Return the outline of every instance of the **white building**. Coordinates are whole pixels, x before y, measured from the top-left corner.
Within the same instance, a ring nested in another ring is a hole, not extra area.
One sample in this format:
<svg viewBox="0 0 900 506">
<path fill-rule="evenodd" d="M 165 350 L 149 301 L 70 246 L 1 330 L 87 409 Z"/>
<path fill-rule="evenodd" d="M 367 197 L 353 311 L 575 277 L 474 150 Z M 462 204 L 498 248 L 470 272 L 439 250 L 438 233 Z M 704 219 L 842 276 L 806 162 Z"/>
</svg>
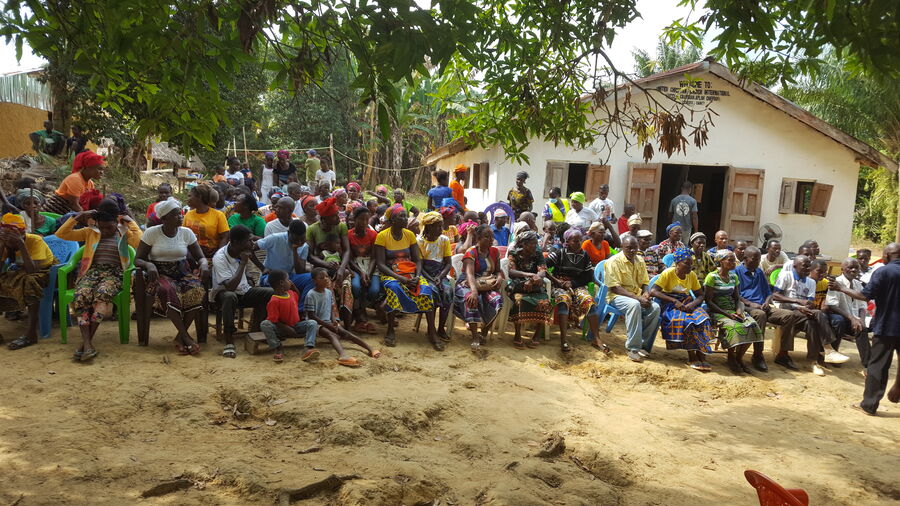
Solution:
<svg viewBox="0 0 900 506">
<path fill-rule="evenodd" d="M 707 145 L 699 149 L 690 144 L 686 153 L 676 153 L 670 158 L 658 151 L 649 163 L 644 163 L 640 146 L 627 150 L 621 138 L 608 153 L 602 151 L 600 139 L 593 148 L 578 150 L 533 138 L 524 153 L 530 158 L 526 166 L 507 160 L 501 148 L 470 147 L 461 139 L 440 147 L 427 157 L 425 163 L 450 172 L 459 163 L 471 166 L 465 192 L 470 206 L 477 209 L 506 198 L 508 190 L 515 185 L 515 173 L 524 169 L 531 176 L 527 183 L 535 198 L 534 212 L 541 213 L 550 187 L 559 186 L 565 195 L 582 190 L 590 201 L 597 196 L 599 184 L 608 183 L 617 216 L 626 202 L 634 203 L 644 220 L 644 227 L 654 232 L 658 243 L 668 221 L 668 205 L 686 178 L 697 185 L 694 194 L 699 202 L 699 228 L 710 236 L 720 228 L 729 232 L 732 239 L 745 239 L 759 245 L 758 234 L 759 225 L 772 222 L 783 228 L 785 248 L 794 251 L 804 239 L 817 239 L 822 253 L 839 259 L 847 255 L 851 235 L 859 165 L 880 166 L 896 171 L 899 165 L 875 149 L 832 126 L 794 104 L 755 83 L 742 83 L 727 68 L 714 62 L 702 61 L 636 81 L 644 88 L 658 90 L 660 97 L 677 94 L 680 101 L 709 102 L 716 114 Z M 685 75 L 696 81 L 685 91 Z"/>
</svg>

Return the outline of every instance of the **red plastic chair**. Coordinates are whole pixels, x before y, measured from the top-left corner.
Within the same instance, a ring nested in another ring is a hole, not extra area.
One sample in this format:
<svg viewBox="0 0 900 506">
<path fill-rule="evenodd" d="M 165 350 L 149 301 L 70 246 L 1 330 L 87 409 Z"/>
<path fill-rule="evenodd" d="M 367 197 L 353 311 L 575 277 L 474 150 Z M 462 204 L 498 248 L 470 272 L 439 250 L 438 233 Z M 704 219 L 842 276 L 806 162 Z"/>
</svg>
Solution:
<svg viewBox="0 0 900 506">
<path fill-rule="evenodd" d="M 746 470 L 744 474 L 746 479 L 756 490 L 758 495 L 760 506 L 808 506 L 809 500 L 807 493 L 801 489 L 786 489 L 768 477 L 756 471 L 750 470 Z"/>
</svg>

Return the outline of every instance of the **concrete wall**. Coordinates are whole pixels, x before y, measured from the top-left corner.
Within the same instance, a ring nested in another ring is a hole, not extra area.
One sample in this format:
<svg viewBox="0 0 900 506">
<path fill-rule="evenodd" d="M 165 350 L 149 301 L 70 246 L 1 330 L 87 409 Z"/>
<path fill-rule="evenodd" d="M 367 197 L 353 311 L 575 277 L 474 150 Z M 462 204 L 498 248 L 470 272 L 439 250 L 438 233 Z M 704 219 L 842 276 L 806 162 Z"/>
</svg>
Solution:
<svg viewBox="0 0 900 506">
<path fill-rule="evenodd" d="M 822 253 L 837 258 L 846 256 L 851 235 L 858 171 L 854 153 L 842 145 L 711 74 L 701 74 L 696 77 L 709 82 L 714 90 L 729 90 L 730 96 L 721 96 L 711 108 L 718 114 L 710 131 L 708 144 L 702 150 L 689 145 L 686 154 L 676 153 L 670 159 L 658 152 L 649 163 L 676 163 L 702 165 L 721 165 L 766 170 L 760 224 L 770 222 L 780 225 L 784 231 L 785 248 L 793 252 L 805 239 L 814 238 L 819 242 Z M 575 162 L 605 163 L 610 165 L 610 198 L 615 202 L 617 213 L 621 213 L 626 194 L 629 162 L 643 163 L 641 149 L 635 146 L 627 153 L 624 148 L 624 142 L 620 140 L 609 155 L 600 151 L 600 141 L 596 145 L 596 150 L 579 150 L 535 140 L 524 150 L 530 160 L 526 167 L 506 161 L 497 149 L 467 151 L 439 161 L 438 168 L 450 170 L 458 163 L 468 164 L 487 161 L 491 164 L 490 187 L 488 191 L 466 190 L 473 207 L 505 199 L 507 191 L 514 185 L 515 172 L 526 169 L 531 176 L 527 185 L 536 197 L 535 210 L 539 212 L 545 203 L 543 196 L 547 160 L 565 160 Z M 812 179 L 835 186 L 826 217 L 777 213 L 782 178 Z M 678 86 L 679 78 L 654 85 Z M 589 199 L 596 198 L 596 189 L 588 195 Z M 666 207 L 669 202 L 660 202 L 660 208 Z M 711 235 L 715 230 L 703 230 Z"/>
<path fill-rule="evenodd" d="M 0 141 L 0 158 L 6 158 L 17 157 L 24 154 L 32 154 L 31 142 L 27 135 L 44 127 L 42 123 L 48 119 L 47 111 L 13 103 L 5 102 L 0 102 Z"/>
</svg>

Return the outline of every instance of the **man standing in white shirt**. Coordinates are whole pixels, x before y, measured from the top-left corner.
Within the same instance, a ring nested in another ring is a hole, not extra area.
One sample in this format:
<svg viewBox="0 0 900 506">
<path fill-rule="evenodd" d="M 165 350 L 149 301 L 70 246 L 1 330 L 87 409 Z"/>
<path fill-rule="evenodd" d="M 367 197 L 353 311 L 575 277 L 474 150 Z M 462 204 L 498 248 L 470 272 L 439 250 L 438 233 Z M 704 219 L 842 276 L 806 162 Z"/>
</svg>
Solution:
<svg viewBox="0 0 900 506">
<path fill-rule="evenodd" d="M 230 358 L 236 357 L 233 335 L 236 331 L 234 320 L 235 308 L 254 308 L 254 313 L 251 322 L 251 331 L 259 331 L 259 323 L 265 318 L 266 306 L 274 291 L 269 287 L 252 287 L 248 282 L 246 276 L 246 268 L 253 255 L 252 233 L 246 226 L 237 225 L 230 230 L 228 244 L 220 249 L 214 254 L 212 264 L 212 280 L 213 288 L 209 295 L 220 304 L 226 344 L 223 351 L 223 357 Z"/>
<path fill-rule="evenodd" d="M 815 375 L 825 376 L 825 363 L 843 364 L 850 358 L 833 349 L 826 354 L 825 345 L 831 346 L 835 339 L 828 319 L 824 312 L 817 308 L 814 302 L 816 287 L 815 281 L 808 277 L 811 267 L 811 259 L 804 255 L 797 255 L 793 261 L 793 267 L 790 271 L 783 269 L 775 283 L 773 299 L 782 310 L 798 311 L 806 317 L 805 321 L 797 324 L 805 324 L 805 331 L 807 339 L 807 358 L 808 366 Z M 789 351 L 793 349 L 793 331 L 782 333 L 781 340 L 781 351 Z M 784 365 L 777 357 L 776 364 Z"/>
<path fill-rule="evenodd" d="M 584 205 L 586 200 L 584 193 L 580 192 L 575 192 L 570 195 L 570 202 L 571 208 L 566 216 L 566 223 L 573 227 L 577 227 L 583 230 L 587 230 L 592 223 L 599 220 L 599 216 L 592 210 Z"/>
<path fill-rule="evenodd" d="M 336 172 L 326 165 L 323 162 L 321 168 L 316 172 L 315 176 L 317 185 L 327 184 L 330 191 L 333 187 L 336 179 Z"/>
<path fill-rule="evenodd" d="M 856 257 L 859 263 L 859 281 L 864 285 L 868 284 L 871 277 L 874 272 L 884 264 L 878 263 L 870 266 L 871 256 L 871 250 L 867 249 L 858 249 L 856 252 Z"/>
<path fill-rule="evenodd" d="M 865 301 L 857 300 L 838 290 L 828 290 L 826 297 L 826 304 L 828 308 L 828 315 L 835 337 L 835 349 L 839 345 L 842 336 L 847 335 L 853 336 L 857 347 L 863 368 L 867 367 L 871 347 L 866 326 L 866 317 L 867 305 Z M 842 274 L 835 279 L 836 283 L 849 290 L 861 292 L 864 288 L 858 278 L 860 268 L 857 259 L 847 258 L 842 262 L 841 267 Z"/>
<path fill-rule="evenodd" d="M 615 222 L 614 203 L 608 198 L 609 190 L 609 184 L 602 184 L 599 188 L 599 196 L 591 202 L 588 207 L 600 217 L 612 222 Z"/>
</svg>

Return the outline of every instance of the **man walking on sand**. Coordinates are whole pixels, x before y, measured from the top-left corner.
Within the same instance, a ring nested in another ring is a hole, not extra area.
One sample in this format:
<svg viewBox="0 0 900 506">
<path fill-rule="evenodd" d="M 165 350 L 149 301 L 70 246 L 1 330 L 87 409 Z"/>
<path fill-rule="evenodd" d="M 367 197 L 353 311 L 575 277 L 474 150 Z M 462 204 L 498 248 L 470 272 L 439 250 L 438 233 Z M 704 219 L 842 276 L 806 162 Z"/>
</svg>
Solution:
<svg viewBox="0 0 900 506">
<path fill-rule="evenodd" d="M 885 265 L 876 271 L 860 292 L 836 282 L 829 282 L 829 289 L 841 292 L 857 300 L 875 300 L 876 312 L 872 324 L 873 338 L 868 362 L 863 401 L 853 407 L 862 411 L 867 415 L 874 416 L 887 387 L 893 355 L 900 352 L 900 275 L 900 243 L 890 243 L 885 248 L 883 254 Z M 900 402 L 900 374 L 898 374 L 892 387 L 888 393 L 888 401 L 895 403 Z"/>
</svg>

